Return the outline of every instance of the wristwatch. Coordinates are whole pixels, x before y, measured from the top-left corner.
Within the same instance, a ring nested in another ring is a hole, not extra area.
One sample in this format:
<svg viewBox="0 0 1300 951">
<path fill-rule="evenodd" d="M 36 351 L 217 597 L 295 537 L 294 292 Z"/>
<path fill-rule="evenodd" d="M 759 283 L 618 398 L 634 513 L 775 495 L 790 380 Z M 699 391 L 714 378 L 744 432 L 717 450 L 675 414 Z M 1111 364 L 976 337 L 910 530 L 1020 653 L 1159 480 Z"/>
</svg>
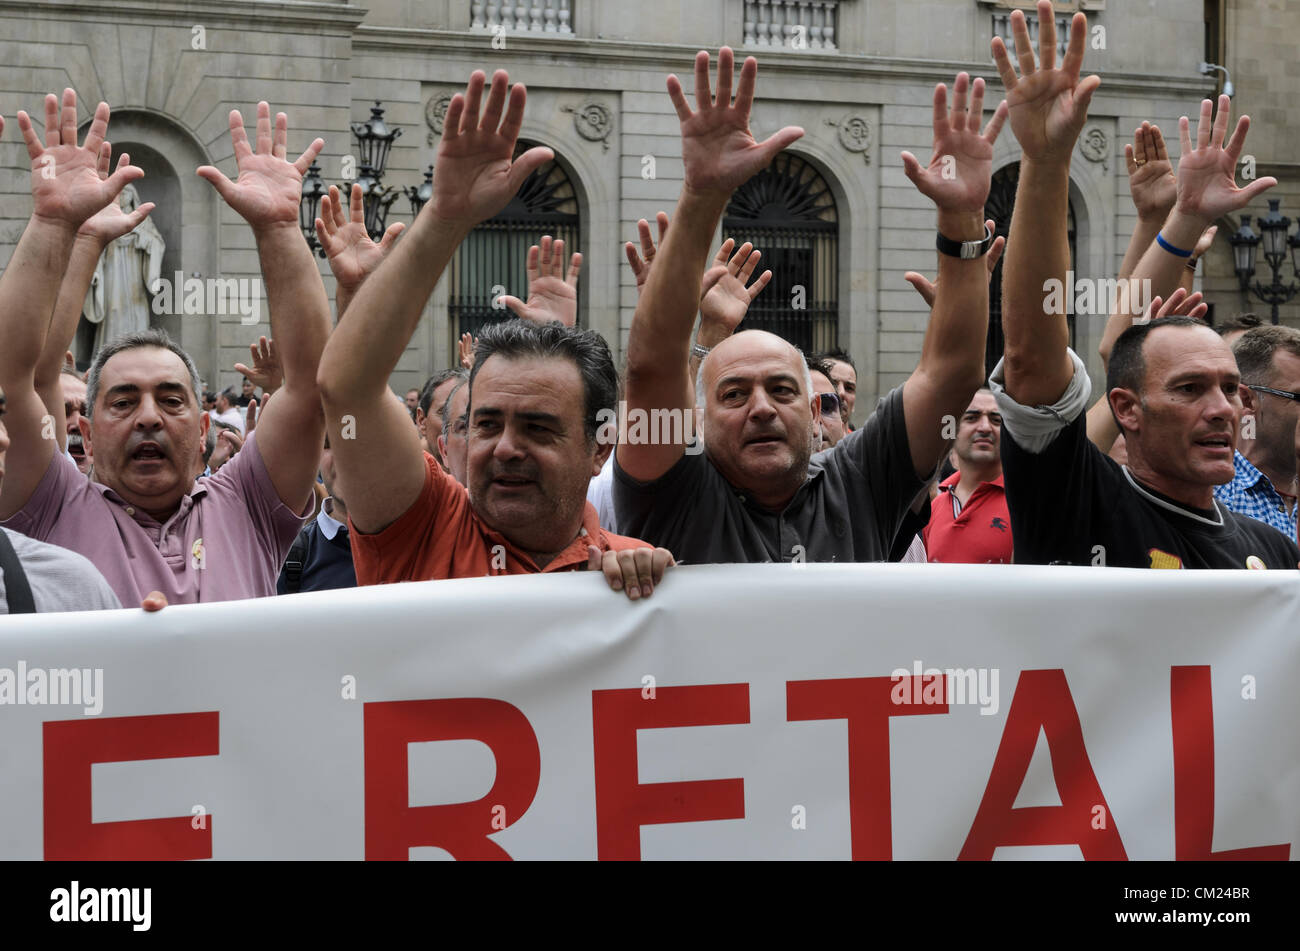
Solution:
<svg viewBox="0 0 1300 951">
<path fill-rule="evenodd" d="M 963 259 L 973 259 L 981 257 L 988 251 L 994 240 L 994 233 L 985 225 L 985 235 L 982 241 L 969 241 L 959 242 L 945 237 L 942 233 L 938 233 L 936 239 L 936 247 L 939 252 L 951 256 Z"/>
<path fill-rule="evenodd" d="M 711 348 L 704 347 L 696 343 L 691 346 L 691 356 L 702 359 L 708 356 L 711 351 Z"/>
</svg>

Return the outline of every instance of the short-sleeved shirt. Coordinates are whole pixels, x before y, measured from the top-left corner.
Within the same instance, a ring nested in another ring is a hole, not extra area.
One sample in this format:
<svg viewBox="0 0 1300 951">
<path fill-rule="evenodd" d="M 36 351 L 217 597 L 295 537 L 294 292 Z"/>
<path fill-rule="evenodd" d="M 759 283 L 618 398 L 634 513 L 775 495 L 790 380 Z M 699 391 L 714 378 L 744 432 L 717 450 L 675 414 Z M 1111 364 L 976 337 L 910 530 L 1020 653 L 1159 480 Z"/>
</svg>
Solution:
<svg viewBox="0 0 1300 951">
<path fill-rule="evenodd" d="M 1076 371 L 1066 391 L 1054 406 L 1024 407 L 1007 396 L 1000 362 L 989 381 L 1002 415 L 1002 449 L 1003 471 L 1017 563 L 1095 565 L 1136 568 L 1295 569 L 1300 561 L 1300 547 L 1265 523 L 1234 513 L 1216 501 L 1213 509 L 1191 508 L 1146 486 L 1087 439 L 1085 413 L 1090 387 L 1081 359 L 1070 353 Z"/>
<path fill-rule="evenodd" d="M 240 451 L 213 476 L 196 481 L 164 524 L 124 500 L 108 486 L 91 481 L 61 454 L 55 453 L 43 478 L 21 510 L 4 523 L 5 527 L 82 554 L 102 573 L 123 605 L 138 605 L 154 589 L 163 593 L 169 604 L 225 601 L 274 595 L 276 579 L 292 541 L 315 504 L 309 489 L 297 514 L 280 500 L 252 433 Z"/>
<path fill-rule="evenodd" d="M 64 548 L 34 540 L 15 531 L 1 529 L 10 540 L 27 580 L 36 612 L 57 612 L 117 609 L 122 606 L 103 576 L 85 557 Z M 4 575 L 0 572 L 0 614 L 9 614 Z"/>
<path fill-rule="evenodd" d="M 1231 510 L 1266 523 L 1290 538 L 1297 538 L 1297 506 L 1293 505 L 1289 513 L 1282 495 L 1265 475 L 1238 450 L 1234 454 L 1235 477 L 1231 482 L 1215 487 L 1213 496 Z"/>
<path fill-rule="evenodd" d="M 957 500 L 955 490 L 960 478 L 959 471 L 940 483 L 940 492 L 932 502 L 930 520 L 922 534 L 928 562 L 983 564 L 1011 564 L 1013 551 L 1013 539 L 1003 477 L 979 484 L 964 505 Z"/>
<path fill-rule="evenodd" d="M 883 398 L 862 428 L 810 459 L 807 479 L 781 513 L 767 511 L 729 483 L 719 472 L 706 453 L 687 454 L 658 479 L 643 484 L 633 479 L 615 462 L 615 504 L 619 527 L 673 552 L 678 563 L 827 562 L 863 562 L 888 560 L 893 542 L 907 510 L 927 482 L 917 476 L 911 459 L 900 385 Z"/>
<path fill-rule="evenodd" d="M 353 561 L 358 585 L 368 585 L 412 581 L 579 570 L 588 568 L 588 544 L 597 546 L 602 552 L 648 547 L 645 542 L 603 531 L 593 506 L 586 501 L 581 529 L 570 545 L 543 568 L 499 532 L 489 527 L 472 507 L 467 490 L 425 452 L 426 477 L 418 498 L 397 520 L 378 533 L 364 534 L 349 521 Z"/>
</svg>

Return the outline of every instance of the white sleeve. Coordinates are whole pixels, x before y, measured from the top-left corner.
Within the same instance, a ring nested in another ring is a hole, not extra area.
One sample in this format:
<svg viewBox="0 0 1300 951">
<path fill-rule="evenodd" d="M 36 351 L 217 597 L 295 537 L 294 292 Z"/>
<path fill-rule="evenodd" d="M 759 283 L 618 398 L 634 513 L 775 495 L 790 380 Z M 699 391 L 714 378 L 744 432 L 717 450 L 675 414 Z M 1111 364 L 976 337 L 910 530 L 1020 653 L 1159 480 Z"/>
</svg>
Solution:
<svg viewBox="0 0 1300 951">
<path fill-rule="evenodd" d="M 1073 363 L 1074 372 L 1069 384 L 1059 399 L 1050 406 L 1042 405 L 1028 407 L 1018 403 L 1007 394 L 1004 387 L 1004 360 L 1000 358 L 989 379 L 989 386 L 995 396 L 1002 419 L 1002 429 L 1014 439 L 1017 445 L 1027 452 L 1036 454 L 1045 450 L 1062 430 L 1087 410 L 1091 393 L 1091 382 L 1082 360 L 1073 350 L 1066 349 Z"/>
</svg>

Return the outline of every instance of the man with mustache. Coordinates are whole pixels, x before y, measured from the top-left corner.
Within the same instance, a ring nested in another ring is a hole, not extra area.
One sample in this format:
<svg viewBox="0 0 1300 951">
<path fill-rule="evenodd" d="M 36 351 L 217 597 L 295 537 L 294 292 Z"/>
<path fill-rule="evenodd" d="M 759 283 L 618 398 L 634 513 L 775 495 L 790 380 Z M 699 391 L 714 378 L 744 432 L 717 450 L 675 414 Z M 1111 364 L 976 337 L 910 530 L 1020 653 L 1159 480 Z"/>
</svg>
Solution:
<svg viewBox="0 0 1300 951">
<path fill-rule="evenodd" d="M 748 129 L 758 63 L 751 57 L 743 63 L 733 105 L 734 54 L 725 46 L 719 53 L 716 100 L 711 90 L 708 52 L 696 55 L 693 110 L 675 76 L 668 78 L 668 91 L 680 120 L 684 176 L 681 198 L 638 303 L 628 343 L 626 382 L 628 413 L 687 413 L 703 408 L 704 454 L 689 454 L 682 442 L 620 443 L 616 451 L 614 496 L 619 527 L 668 547 L 685 562 L 885 561 L 904 516 L 946 449 L 941 418 L 960 413 L 982 381 L 987 315 L 987 270 L 982 259 L 994 240 L 985 227 L 983 208 L 990 187 L 994 141 L 1007 113 L 1002 105 L 981 135 L 984 81 L 959 74 L 949 110 L 948 86 L 936 86 L 932 106 L 933 149 L 928 169 L 907 152 L 903 156 L 905 174 L 936 204 L 941 277 L 920 364 L 904 385 L 891 393 L 862 428 L 814 458 L 811 441 L 822 412 L 803 356 L 791 344 L 765 331 L 743 331 L 722 341 L 704 356 L 695 381 L 688 378 L 687 363 L 701 277 L 712 236 L 733 192 L 803 134 L 789 126 L 759 144 Z"/>
<path fill-rule="evenodd" d="M 160 330 L 117 337 L 97 353 L 87 378 L 87 416 L 79 426 L 94 459 L 92 482 L 54 451 L 55 440 L 43 433 L 47 416 L 32 381 L 43 348 L 63 353 L 73 330 L 61 324 L 55 298 L 83 299 L 86 285 L 59 288 L 64 272 L 84 275 L 97 256 L 97 236 L 81 230 L 102 213 L 124 214 L 107 208 L 118 189 L 143 171 L 124 164 L 108 176 L 107 104 L 101 102 L 83 146 L 77 147 L 75 92 L 68 89 L 62 102 L 47 96 L 44 146 L 25 112 L 18 117 L 32 164 L 33 216 L 0 282 L 0 382 L 9 397 L 9 430 L 16 449 L 0 494 L 0 516 L 6 526 L 84 554 L 104 575 L 123 604 L 139 603 L 144 593 L 157 589 L 173 604 L 273 595 L 276 576 L 303 519 L 312 512 L 312 489 L 325 430 L 314 373 L 329 328 L 329 308 L 324 286 L 297 223 L 302 175 L 324 144 L 318 138 L 296 162 L 286 160 L 287 120 L 259 102 L 256 150 L 250 145 L 239 112 L 230 114 L 231 138 L 240 178 L 234 183 L 212 166 L 197 170 L 254 229 L 275 338 L 283 344 L 285 382 L 240 453 L 213 478 L 194 480 L 210 418 L 200 408 L 200 380 L 192 360 Z M 57 313 L 48 333 L 68 339 L 45 339 L 51 312 Z"/>
<path fill-rule="evenodd" d="M 1070 162 L 1098 77 L 1080 78 L 1087 27 L 1082 13 L 1073 18 L 1068 50 L 1059 69 L 1055 64 L 1056 33 L 1051 2 L 1039 0 L 1039 65 L 1037 69 L 1024 13 L 1011 13 L 1017 57 L 1024 71 L 1019 77 L 1002 39 L 993 39 L 993 54 L 1009 96 L 1012 129 L 1022 148 L 1019 183 L 1005 263 L 1003 322 L 1006 349 L 990 380 L 1003 420 L 1003 468 L 1017 562 L 1153 568 L 1296 568 L 1300 549 L 1278 531 L 1215 503 L 1213 488 L 1234 478 L 1234 453 L 1243 410 L 1238 366 L 1224 341 L 1204 323 L 1189 316 L 1170 316 L 1136 324 L 1119 335 L 1110 357 L 1106 384 L 1110 410 L 1125 437 L 1128 461 L 1122 468 L 1087 439 L 1085 416 L 1091 387 L 1083 363 L 1069 348 L 1064 302 L 1046 288 L 1063 286 L 1069 264 L 1067 216 Z M 1210 223 L 1240 208 L 1277 181 L 1263 177 L 1239 190 L 1233 180 L 1249 123 L 1243 116 L 1228 140 L 1230 100 L 1222 96 L 1212 125 L 1212 102 L 1204 100 L 1194 147 L 1187 118 L 1181 120 L 1176 204 L 1131 277 L 1151 280 L 1154 294 L 1174 298 L 1190 251 Z"/>
<path fill-rule="evenodd" d="M 91 460 L 85 451 L 85 446 L 80 430 L 80 421 L 87 413 L 86 394 L 86 385 L 83 379 L 74 371 L 65 368 L 60 372 L 59 383 L 63 400 L 66 425 L 66 451 L 71 456 L 79 471 L 85 475 L 90 470 Z"/>
<path fill-rule="evenodd" d="M 466 392 L 468 412 L 466 485 L 459 484 L 430 454 L 418 452 L 418 435 L 402 407 L 387 397 L 387 382 L 420 320 L 422 309 L 443 270 L 471 229 L 504 207 L 530 173 L 552 157 L 548 149 L 533 148 L 514 158 L 527 93 L 521 84 L 509 89 L 507 72 L 498 70 L 489 86 L 479 70 L 449 104 L 436 159 L 432 196 L 402 239 L 359 285 L 325 350 L 318 377 L 337 472 L 336 483 L 347 500 L 353 558 L 358 584 L 601 568 L 610 586 L 633 599 L 649 596 L 672 561 L 668 552 L 603 530 L 586 496 L 588 483 L 611 451 L 610 439 L 596 427 L 602 411 L 612 413 L 617 401 L 617 374 L 609 348 L 596 332 L 517 319 L 488 326 L 479 336 Z M 355 203 L 350 223 L 334 217 L 334 200 L 324 198 L 317 230 L 332 266 L 343 267 L 354 247 L 356 260 L 376 260 Z"/>
</svg>

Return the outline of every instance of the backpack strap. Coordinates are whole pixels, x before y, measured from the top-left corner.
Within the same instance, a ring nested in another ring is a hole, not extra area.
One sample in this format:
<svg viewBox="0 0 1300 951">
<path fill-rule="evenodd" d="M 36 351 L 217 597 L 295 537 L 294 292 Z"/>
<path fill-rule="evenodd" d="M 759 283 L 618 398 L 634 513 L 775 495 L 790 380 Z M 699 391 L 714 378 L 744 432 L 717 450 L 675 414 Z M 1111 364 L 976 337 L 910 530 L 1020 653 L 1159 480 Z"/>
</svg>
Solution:
<svg viewBox="0 0 1300 951">
<path fill-rule="evenodd" d="M 3 572 L 9 614 L 23 614 L 36 612 L 33 596 L 27 577 L 16 552 L 5 531 L 0 528 L 0 568 Z"/>
<path fill-rule="evenodd" d="M 302 574 L 305 562 L 307 543 L 307 533 L 314 522 L 309 522 L 296 536 L 290 549 L 283 567 L 286 580 L 286 593 L 296 593 L 300 591 Z"/>
</svg>

